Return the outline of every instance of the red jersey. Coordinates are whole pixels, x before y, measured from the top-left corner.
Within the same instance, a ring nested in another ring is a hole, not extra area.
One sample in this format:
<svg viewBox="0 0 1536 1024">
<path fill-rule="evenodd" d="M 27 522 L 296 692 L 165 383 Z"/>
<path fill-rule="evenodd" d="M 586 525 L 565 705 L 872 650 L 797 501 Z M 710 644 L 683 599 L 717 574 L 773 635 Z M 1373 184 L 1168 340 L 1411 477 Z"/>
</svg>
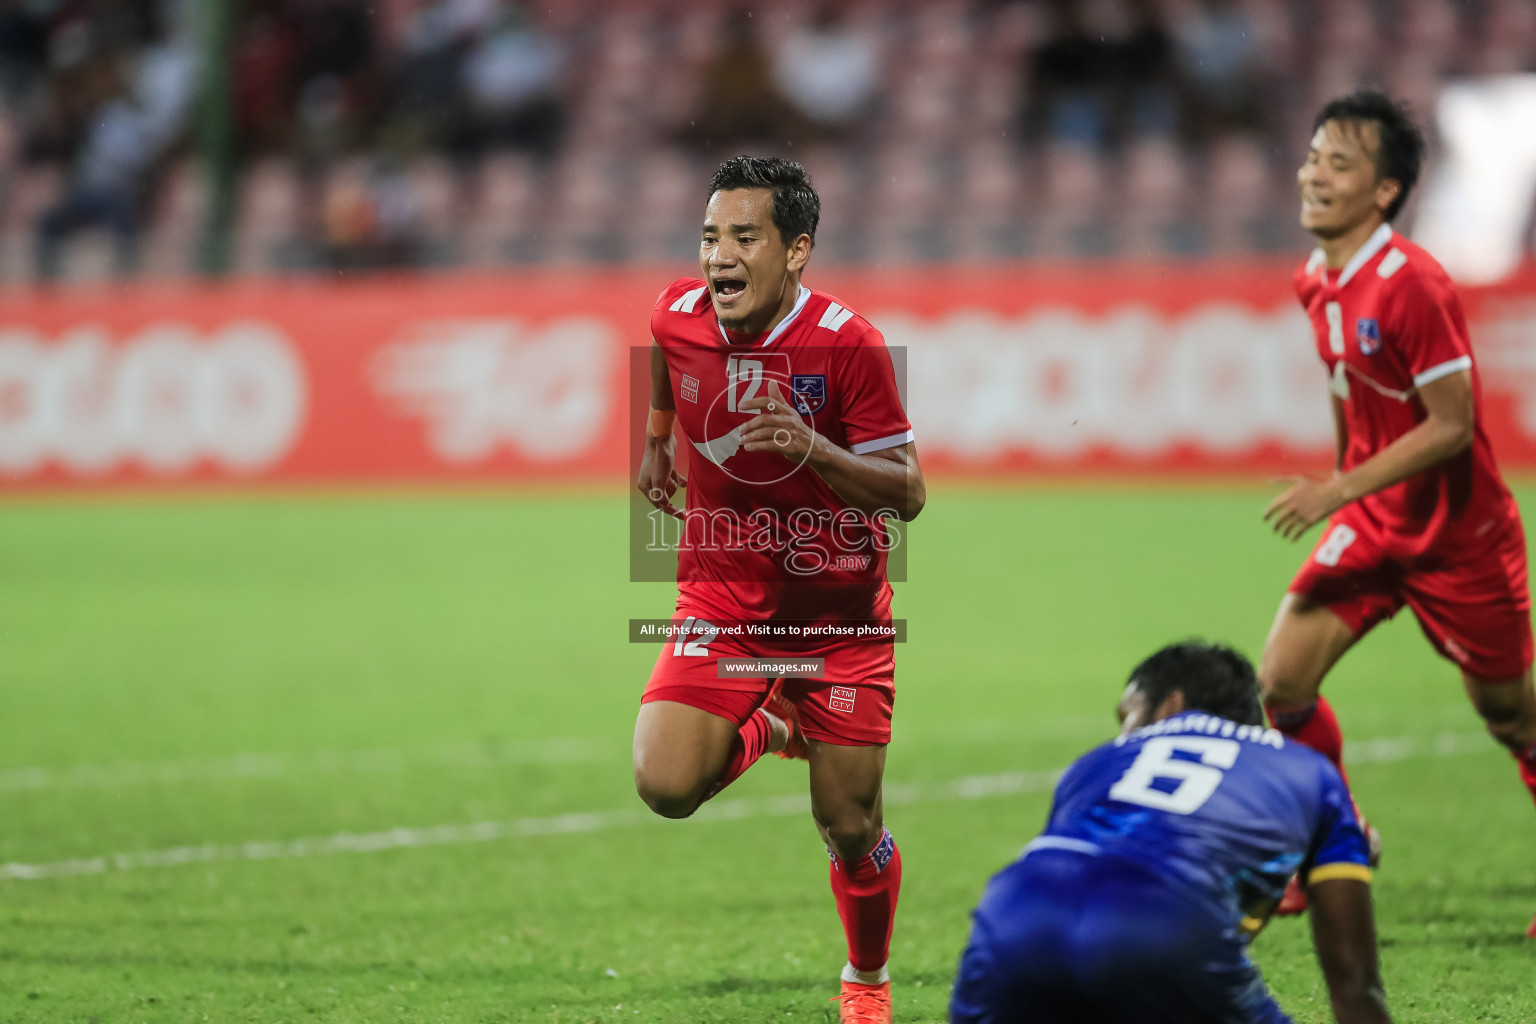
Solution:
<svg viewBox="0 0 1536 1024">
<path fill-rule="evenodd" d="M 750 398 L 768 396 L 768 381 L 775 381 L 813 430 L 838 446 L 863 454 L 906 444 L 914 437 L 903 408 L 892 358 L 879 331 L 830 295 L 801 287 L 792 312 L 767 335 L 727 335 L 718 321 L 704 280 L 683 278 L 662 291 L 651 318 L 652 335 L 665 355 L 677 416 L 690 449 L 678 576 L 681 599 L 725 621 L 885 619 L 891 597 L 885 569 L 890 538 L 883 522 L 849 507 L 810 466 L 799 465 L 774 452 L 741 451 L 738 428 L 759 413 L 739 409 Z"/>
<path fill-rule="evenodd" d="M 1295 274 L 1295 289 L 1313 324 L 1318 351 L 1329 372 L 1330 389 L 1341 401 L 1348 440 L 1342 467 L 1346 470 L 1371 458 L 1427 417 L 1417 388 L 1453 373 L 1470 369 L 1476 407 L 1474 441 L 1465 451 L 1400 483 L 1360 499 L 1358 504 L 1380 529 L 1403 540 L 1405 555 L 1421 554 L 1441 546 L 1464 547 L 1498 537 L 1518 514 L 1513 498 L 1501 478 L 1481 421 L 1481 389 L 1462 306 L 1448 275 L 1428 253 L 1383 224 L 1340 272 L 1327 269 L 1320 249 Z"/>
</svg>

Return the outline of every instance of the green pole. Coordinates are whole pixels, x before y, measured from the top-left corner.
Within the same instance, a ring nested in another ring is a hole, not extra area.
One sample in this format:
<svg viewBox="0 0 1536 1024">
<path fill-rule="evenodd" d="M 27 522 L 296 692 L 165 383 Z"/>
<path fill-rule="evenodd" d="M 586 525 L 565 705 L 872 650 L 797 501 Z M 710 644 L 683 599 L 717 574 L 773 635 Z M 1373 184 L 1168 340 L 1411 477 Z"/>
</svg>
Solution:
<svg viewBox="0 0 1536 1024">
<path fill-rule="evenodd" d="M 229 56 L 235 0 L 199 0 L 196 6 L 201 42 L 201 88 L 197 127 L 197 149 L 203 165 L 208 196 L 198 262 L 204 276 L 218 277 L 229 270 L 236 180 L 233 115 Z"/>
</svg>

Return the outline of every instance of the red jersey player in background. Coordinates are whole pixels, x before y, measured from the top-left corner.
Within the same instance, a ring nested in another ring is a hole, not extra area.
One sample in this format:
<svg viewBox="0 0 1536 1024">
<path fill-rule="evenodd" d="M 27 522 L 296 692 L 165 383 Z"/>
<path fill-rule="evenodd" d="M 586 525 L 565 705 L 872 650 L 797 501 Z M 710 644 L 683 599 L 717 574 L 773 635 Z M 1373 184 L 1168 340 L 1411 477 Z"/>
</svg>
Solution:
<svg viewBox="0 0 1536 1024">
<path fill-rule="evenodd" d="M 1425 142 L 1406 111 L 1381 93 L 1365 91 L 1329 102 L 1319 114 L 1306 160 L 1300 169 L 1301 223 L 1320 244 L 1295 277 L 1297 292 L 1311 319 L 1320 356 L 1327 368 L 1337 439 L 1337 470 L 1329 479 L 1297 479 L 1264 513 L 1276 531 L 1293 540 L 1326 517 L 1328 525 L 1282 601 L 1263 651 L 1260 678 L 1270 716 L 1279 730 L 1324 753 L 1342 770 L 1342 736 L 1334 713 L 1318 692 L 1325 674 L 1360 637 L 1407 604 L 1435 650 L 1459 666 L 1466 692 L 1494 739 L 1513 752 L 1524 784 L 1536 795 L 1536 698 L 1532 686 L 1532 638 L 1525 543 L 1517 506 L 1500 475 L 1479 418 L 1480 380 L 1460 302 L 1451 280 L 1431 256 L 1390 227 L 1418 177 Z"/>
<path fill-rule="evenodd" d="M 888 623 L 891 591 L 886 578 L 887 517 L 911 520 L 926 496 L 890 353 L 877 329 L 837 300 L 800 284 L 819 221 L 819 199 L 802 166 L 782 159 L 742 157 L 725 162 L 711 180 L 699 254 L 703 279 L 682 279 L 663 291 L 652 314 L 651 408 L 638 487 L 655 506 L 676 515 L 670 499 L 684 483 L 675 470 L 674 423 L 692 444 L 680 549 L 676 619 L 686 633 L 664 646 L 642 697 L 634 741 L 634 773 L 638 794 L 658 815 L 685 818 L 767 752 L 808 759 L 813 819 L 832 857 L 831 884 L 850 952 L 842 974 L 841 1021 L 891 1021 L 887 960 L 902 868 L 899 853 L 883 823 L 881 789 L 894 693 L 894 640 L 837 637 L 787 645 L 762 639 L 745 627 Z M 761 668 L 733 675 L 728 660 L 822 658 L 825 670 L 810 678 Z"/>
</svg>

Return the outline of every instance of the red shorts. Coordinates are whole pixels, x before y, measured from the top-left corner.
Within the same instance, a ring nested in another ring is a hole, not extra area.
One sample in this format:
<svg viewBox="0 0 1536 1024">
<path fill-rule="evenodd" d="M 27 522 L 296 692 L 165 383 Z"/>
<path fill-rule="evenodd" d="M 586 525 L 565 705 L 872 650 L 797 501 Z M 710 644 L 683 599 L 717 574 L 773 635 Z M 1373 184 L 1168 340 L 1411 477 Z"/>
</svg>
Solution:
<svg viewBox="0 0 1536 1024">
<path fill-rule="evenodd" d="M 673 701 L 695 707 L 743 725 L 764 700 L 775 678 L 767 676 L 735 676 L 720 679 L 718 662 L 721 658 L 823 659 L 823 679 L 785 677 L 783 693 L 795 706 L 806 738 L 847 747 L 889 744 L 894 696 L 894 644 L 889 641 L 846 641 L 804 650 L 770 648 L 737 636 L 718 636 L 706 642 L 668 642 L 663 647 L 640 702 Z"/>
<path fill-rule="evenodd" d="M 1394 536 L 1379 529 L 1355 504 L 1333 515 L 1313 551 L 1294 578 L 1289 589 L 1331 609 L 1359 636 L 1408 605 L 1434 648 L 1473 677 L 1491 681 L 1517 680 L 1533 663 L 1533 648 L 1525 541 L 1518 519 L 1478 549 L 1455 549 L 1408 556 L 1394 553 Z"/>
</svg>

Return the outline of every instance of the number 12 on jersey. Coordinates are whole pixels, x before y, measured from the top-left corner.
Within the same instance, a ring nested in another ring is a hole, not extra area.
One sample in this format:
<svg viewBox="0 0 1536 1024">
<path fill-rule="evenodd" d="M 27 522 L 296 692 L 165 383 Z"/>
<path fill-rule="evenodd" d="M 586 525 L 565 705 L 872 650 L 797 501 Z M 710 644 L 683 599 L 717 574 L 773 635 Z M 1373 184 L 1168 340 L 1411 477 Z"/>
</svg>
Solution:
<svg viewBox="0 0 1536 1024">
<path fill-rule="evenodd" d="M 729 356 L 727 363 L 727 410 L 737 413 L 739 402 L 744 402 L 756 396 L 762 387 L 764 368 L 761 360 L 737 356 Z M 738 400 L 737 388 L 738 382 L 744 382 L 745 386 Z"/>
<path fill-rule="evenodd" d="M 1211 798 L 1236 760 L 1240 750 L 1240 743 L 1234 740 L 1201 736 L 1165 736 L 1148 740 L 1137 757 L 1109 792 L 1109 798 L 1182 815 L 1192 814 Z M 1154 787 L 1153 783 L 1160 779 L 1177 781 L 1172 791 Z M 1197 755 L 1198 761 L 1173 757 L 1176 752 Z"/>
</svg>

